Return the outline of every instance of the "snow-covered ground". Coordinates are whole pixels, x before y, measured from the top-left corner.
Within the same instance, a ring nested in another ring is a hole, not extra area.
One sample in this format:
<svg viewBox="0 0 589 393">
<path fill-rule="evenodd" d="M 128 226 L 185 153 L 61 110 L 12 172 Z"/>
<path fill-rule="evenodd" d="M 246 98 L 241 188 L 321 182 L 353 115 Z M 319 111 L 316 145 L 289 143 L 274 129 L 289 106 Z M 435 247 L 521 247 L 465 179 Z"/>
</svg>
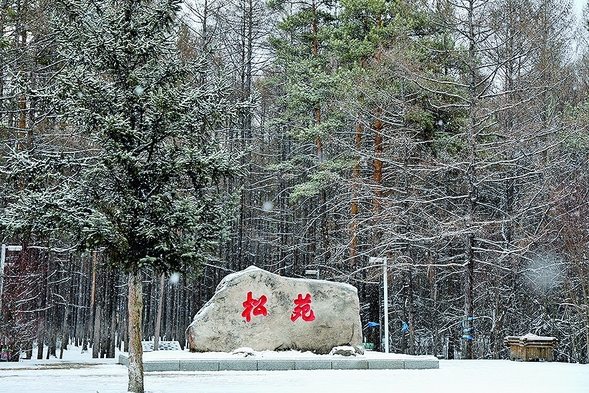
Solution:
<svg viewBox="0 0 589 393">
<path fill-rule="evenodd" d="M 441 360 L 439 369 L 423 370 L 341 370 L 246 372 L 179 372 L 145 373 L 145 391 L 152 393 L 182 393 L 186 392 L 215 393 L 245 392 L 250 393 L 278 393 L 381 392 L 395 392 L 412 393 L 439 392 L 556 393 L 589 393 L 589 365 L 539 362 L 535 363 L 513 362 L 505 360 Z M 0 363 L 0 392 L 62 393 L 77 392 L 103 393 L 126 392 L 127 372 L 126 367 L 115 364 L 77 364 L 91 360 L 88 353 L 82 354 L 76 349 L 67 350 L 63 358 L 70 363 L 54 361 L 25 361 L 18 363 Z"/>
</svg>

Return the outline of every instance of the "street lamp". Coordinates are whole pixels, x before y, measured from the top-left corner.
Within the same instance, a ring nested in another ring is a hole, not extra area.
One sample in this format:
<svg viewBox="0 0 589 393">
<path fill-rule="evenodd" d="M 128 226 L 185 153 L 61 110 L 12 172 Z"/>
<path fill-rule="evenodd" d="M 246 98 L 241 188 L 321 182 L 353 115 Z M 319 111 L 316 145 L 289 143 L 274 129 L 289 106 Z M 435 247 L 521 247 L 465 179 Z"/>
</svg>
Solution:
<svg viewBox="0 0 589 393">
<path fill-rule="evenodd" d="M 374 264 L 383 264 L 383 285 L 384 311 L 385 349 L 385 353 L 389 354 L 389 334 L 388 311 L 388 285 L 387 262 L 387 258 L 381 257 L 369 257 L 369 263 Z"/>
</svg>

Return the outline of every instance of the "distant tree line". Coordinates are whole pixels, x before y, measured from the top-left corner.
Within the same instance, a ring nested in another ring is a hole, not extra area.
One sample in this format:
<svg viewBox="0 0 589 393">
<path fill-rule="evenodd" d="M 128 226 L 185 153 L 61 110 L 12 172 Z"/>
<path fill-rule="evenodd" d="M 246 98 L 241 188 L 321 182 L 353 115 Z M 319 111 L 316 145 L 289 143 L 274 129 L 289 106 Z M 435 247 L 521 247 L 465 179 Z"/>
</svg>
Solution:
<svg viewBox="0 0 589 393">
<path fill-rule="evenodd" d="M 241 175 L 223 177 L 206 191 L 214 195 L 228 195 L 227 206 L 236 206 L 225 240 L 215 244 L 194 268 L 165 269 L 147 265 L 140 270 L 143 290 L 143 339 L 151 339 L 159 330 L 161 339 L 184 341 L 184 330 L 225 275 L 254 265 L 288 277 L 306 277 L 306 270 L 318 270 L 321 279 L 347 282 L 358 288 L 365 339 L 381 349 L 382 331 L 368 322 L 383 323 L 383 266 L 370 265 L 370 257 L 387 258 L 391 352 L 454 358 L 507 358 L 504 336 L 529 333 L 558 337 L 557 360 L 587 363 L 589 350 L 589 177 L 587 21 L 575 23 L 570 0 L 459 0 L 455 1 L 339 0 L 192 0 L 184 3 L 176 44 L 186 63 L 200 58 L 198 83 L 207 86 L 217 84 L 236 111 L 210 125 L 215 138 L 232 157 L 231 170 Z M 114 356 L 114 348 L 128 342 L 127 323 L 128 270 L 113 269 L 112 256 L 104 245 L 83 248 L 76 233 L 48 231 L 57 216 L 51 214 L 52 190 L 63 182 L 79 182 L 83 167 L 103 148 L 63 123 L 44 94 L 63 73 L 64 62 L 56 53 L 57 38 L 48 21 L 57 9 L 51 0 L 2 0 L 0 19 L 0 103 L 2 243 L 23 245 L 23 252 L 7 252 L 3 281 L 0 345 L 30 355 L 34 344 L 59 357 L 60 348 L 71 341 L 99 356 Z M 27 217 L 38 217 L 35 226 L 15 213 L 33 193 L 46 202 L 27 205 Z M 61 98 L 61 104 L 76 105 L 74 96 Z"/>
</svg>

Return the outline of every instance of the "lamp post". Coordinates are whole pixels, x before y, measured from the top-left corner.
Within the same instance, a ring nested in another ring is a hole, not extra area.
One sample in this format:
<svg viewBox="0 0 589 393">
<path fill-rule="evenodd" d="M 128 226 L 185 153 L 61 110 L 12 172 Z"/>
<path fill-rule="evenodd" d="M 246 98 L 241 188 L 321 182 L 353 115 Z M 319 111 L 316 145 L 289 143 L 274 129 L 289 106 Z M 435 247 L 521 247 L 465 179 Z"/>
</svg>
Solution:
<svg viewBox="0 0 589 393">
<path fill-rule="evenodd" d="M 383 264 L 383 287 L 384 319 L 384 331 L 385 341 L 384 345 L 385 349 L 385 353 L 389 354 L 389 334 L 388 311 L 388 285 L 387 262 L 387 258 L 381 257 L 370 257 L 368 261 L 372 264 Z"/>
<path fill-rule="evenodd" d="M 2 244 L 1 248 L 0 263 L 0 313 L 2 309 L 3 280 L 4 282 L 4 272 L 6 253 L 8 251 L 22 251 L 22 246 L 18 245 L 12 245 L 14 246 Z"/>
</svg>

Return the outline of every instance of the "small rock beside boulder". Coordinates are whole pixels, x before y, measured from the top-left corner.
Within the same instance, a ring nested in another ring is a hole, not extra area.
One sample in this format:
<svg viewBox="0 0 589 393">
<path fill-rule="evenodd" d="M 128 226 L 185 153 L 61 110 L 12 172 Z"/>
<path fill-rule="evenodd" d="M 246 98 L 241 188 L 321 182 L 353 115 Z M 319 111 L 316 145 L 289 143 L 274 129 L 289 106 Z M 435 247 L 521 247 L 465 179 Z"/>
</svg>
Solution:
<svg viewBox="0 0 589 393">
<path fill-rule="evenodd" d="M 340 347 L 335 347 L 330 351 L 330 355 L 353 356 L 356 356 L 357 353 L 355 348 L 351 346 L 338 346 Z"/>
<path fill-rule="evenodd" d="M 222 280 L 212 298 L 196 315 L 193 321 L 187 329 L 186 334 L 190 350 L 197 352 L 219 351 L 230 352 L 238 348 L 247 347 L 256 351 L 271 350 L 291 350 L 310 351 L 320 354 L 328 354 L 334 347 L 345 346 L 352 347 L 356 353 L 363 354 L 361 326 L 359 311 L 359 302 L 356 288 L 348 284 L 330 282 L 321 280 L 286 278 L 255 267 L 251 267 L 246 270 L 229 275 Z"/>
</svg>

